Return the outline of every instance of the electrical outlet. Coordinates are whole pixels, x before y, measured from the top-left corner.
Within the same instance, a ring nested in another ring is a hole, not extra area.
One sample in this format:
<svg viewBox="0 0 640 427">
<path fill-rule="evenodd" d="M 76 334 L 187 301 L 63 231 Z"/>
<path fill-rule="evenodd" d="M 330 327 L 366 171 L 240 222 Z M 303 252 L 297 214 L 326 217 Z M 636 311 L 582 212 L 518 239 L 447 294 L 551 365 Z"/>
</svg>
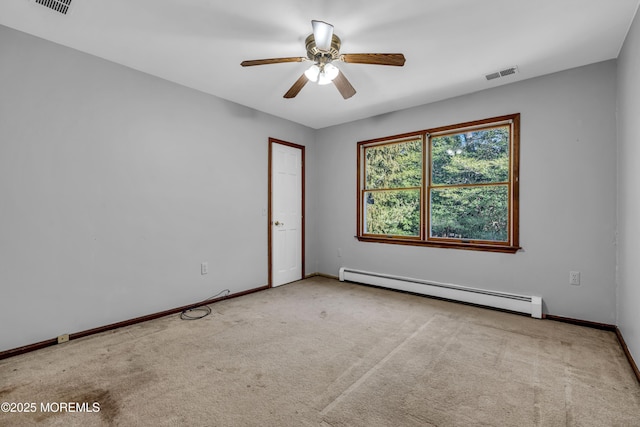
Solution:
<svg viewBox="0 0 640 427">
<path fill-rule="evenodd" d="M 59 336 L 58 335 L 57 340 L 58 344 L 64 343 L 69 341 L 69 334 L 64 334 Z"/>
<path fill-rule="evenodd" d="M 576 286 L 580 285 L 580 272 L 576 271 L 570 271 L 569 277 L 569 281 L 570 285 L 576 285 Z"/>
<path fill-rule="evenodd" d="M 208 273 L 208 263 L 206 262 L 202 262 L 201 265 L 201 275 L 209 274 Z"/>
</svg>

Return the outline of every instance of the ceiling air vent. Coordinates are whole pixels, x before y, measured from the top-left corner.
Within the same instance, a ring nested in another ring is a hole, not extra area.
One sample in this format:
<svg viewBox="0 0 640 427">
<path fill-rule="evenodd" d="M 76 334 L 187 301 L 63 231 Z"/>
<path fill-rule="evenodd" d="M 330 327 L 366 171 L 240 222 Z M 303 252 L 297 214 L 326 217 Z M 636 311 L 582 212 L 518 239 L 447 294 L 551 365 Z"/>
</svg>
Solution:
<svg viewBox="0 0 640 427">
<path fill-rule="evenodd" d="M 486 80 L 493 80 L 499 78 L 504 77 L 515 74 L 519 71 L 518 70 L 517 66 L 513 66 L 513 67 L 506 68 L 506 69 L 494 72 L 485 75 Z"/>
<path fill-rule="evenodd" d="M 72 0 L 35 0 L 35 3 L 39 4 L 46 7 L 58 12 L 66 15 L 69 10 L 70 6 Z"/>
</svg>

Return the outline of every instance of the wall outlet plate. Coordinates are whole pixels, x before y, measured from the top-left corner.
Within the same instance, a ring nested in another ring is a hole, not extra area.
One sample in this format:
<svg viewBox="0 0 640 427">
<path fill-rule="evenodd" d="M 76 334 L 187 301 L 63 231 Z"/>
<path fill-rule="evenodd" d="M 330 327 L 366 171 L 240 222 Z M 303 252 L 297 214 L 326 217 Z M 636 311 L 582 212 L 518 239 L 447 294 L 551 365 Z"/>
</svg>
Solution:
<svg viewBox="0 0 640 427">
<path fill-rule="evenodd" d="M 58 335 L 57 340 L 58 344 L 64 343 L 69 341 L 69 334 L 64 334 L 59 336 Z"/>
<path fill-rule="evenodd" d="M 569 281 L 570 285 L 574 285 L 576 286 L 580 285 L 580 272 L 576 271 L 570 271 L 569 277 Z"/>
</svg>

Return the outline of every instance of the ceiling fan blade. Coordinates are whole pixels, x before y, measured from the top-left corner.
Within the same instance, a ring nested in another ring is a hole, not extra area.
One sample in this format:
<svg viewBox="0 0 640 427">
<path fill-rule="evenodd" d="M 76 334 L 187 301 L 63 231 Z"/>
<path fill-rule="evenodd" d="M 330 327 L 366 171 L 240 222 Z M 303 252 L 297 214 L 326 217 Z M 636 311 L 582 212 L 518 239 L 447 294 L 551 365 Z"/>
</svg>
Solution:
<svg viewBox="0 0 640 427">
<path fill-rule="evenodd" d="M 285 57 L 283 58 L 274 58 L 254 60 L 249 60 L 241 62 L 241 66 L 245 67 L 250 66 L 263 65 L 280 63 L 297 62 L 301 62 L 307 60 L 306 58 L 302 57 Z"/>
<path fill-rule="evenodd" d="M 348 80 L 340 70 L 338 74 L 333 80 L 333 82 L 345 100 L 355 95 L 356 91 Z"/>
<path fill-rule="evenodd" d="M 397 66 L 403 66 L 405 62 L 405 58 L 403 54 L 399 53 L 363 53 L 361 54 L 343 54 L 340 58 L 343 62 L 352 63 Z"/>
<path fill-rule="evenodd" d="M 319 50 L 328 51 L 331 47 L 332 38 L 333 32 L 333 27 L 332 25 L 322 21 L 312 20 L 313 33 L 316 46 Z"/>
<path fill-rule="evenodd" d="M 304 73 L 303 73 L 299 79 L 295 82 L 289 90 L 285 93 L 284 98 L 294 98 L 306 84 L 308 81 L 308 79 Z"/>
</svg>

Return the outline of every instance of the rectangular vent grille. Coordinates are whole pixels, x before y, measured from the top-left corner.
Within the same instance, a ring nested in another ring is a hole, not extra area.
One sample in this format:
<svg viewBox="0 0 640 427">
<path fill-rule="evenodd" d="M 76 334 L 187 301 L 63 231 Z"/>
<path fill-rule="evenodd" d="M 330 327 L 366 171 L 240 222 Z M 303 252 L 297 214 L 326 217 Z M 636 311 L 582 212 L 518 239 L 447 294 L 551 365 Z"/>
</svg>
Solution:
<svg viewBox="0 0 640 427">
<path fill-rule="evenodd" d="M 513 67 L 511 68 L 510 68 L 500 71 L 500 76 L 503 77 L 507 76 L 508 75 L 514 74 L 516 73 L 516 69 L 517 68 Z"/>
<path fill-rule="evenodd" d="M 510 75 L 517 74 L 518 70 L 517 66 L 513 66 L 505 69 L 487 74 L 485 77 L 488 81 L 503 77 L 506 77 Z"/>
<path fill-rule="evenodd" d="M 35 0 L 35 3 L 39 4 L 58 12 L 66 15 L 69 10 L 70 6 L 72 0 Z"/>
</svg>

